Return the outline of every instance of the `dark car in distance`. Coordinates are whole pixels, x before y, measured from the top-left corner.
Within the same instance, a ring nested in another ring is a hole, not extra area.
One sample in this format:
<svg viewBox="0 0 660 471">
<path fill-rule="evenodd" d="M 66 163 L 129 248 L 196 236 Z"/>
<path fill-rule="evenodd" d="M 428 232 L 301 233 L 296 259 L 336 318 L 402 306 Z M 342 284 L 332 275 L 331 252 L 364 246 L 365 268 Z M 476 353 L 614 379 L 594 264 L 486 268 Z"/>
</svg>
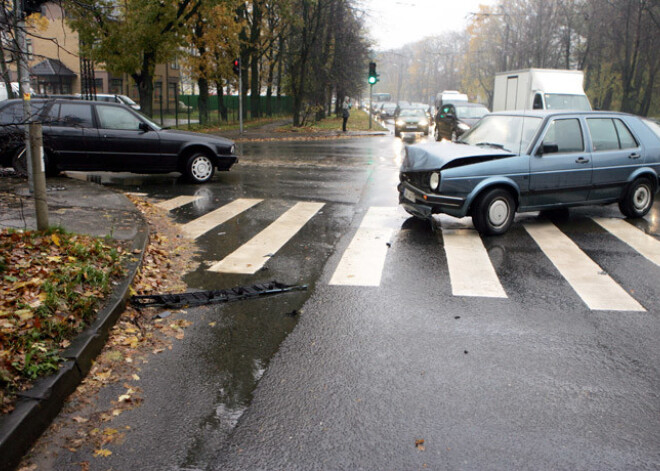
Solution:
<svg viewBox="0 0 660 471">
<path fill-rule="evenodd" d="M 636 116 L 617 112 L 539 111 L 528 111 L 493 113 L 486 116 L 456 142 L 443 141 L 408 146 L 400 171 L 399 202 L 405 210 L 416 217 L 426 219 L 439 212 L 458 217 L 471 216 L 475 227 L 481 234 L 498 235 L 508 231 L 516 212 L 538 211 L 586 205 L 618 203 L 621 212 L 628 218 L 639 218 L 647 214 L 660 187 L 660 126 L 653 122 Z"/>
<path fill-rule="evenodd" d="M 181 172 L 190 182 L 201 183 L 209 181 L 217 170 L 227 170 L 238 161 L 233 141 L 221 137 L 191 132 L 163 129 L 145 117 L 123 104 L 64 99 L 31 100 L 32 119 L 42 123 L 44 146 L 44 161 L 46 173 L 52 175 L 64 170 L 152 173 Z M 23 118 L 22 100 L 14 99 L 0 103 L 0 165 L 24 172 L 26 163 L 22 126 Z"/>
<path fill-rule="evenodd" d="M 436 124 L 434 136 L 437 142 L 443 139 L 455 140 L 470 129 L 484 116 L 490 112 L 485 106 L 476 103 L 458 102 L 454 103 L 444 104 L 438 111 L 435 118 L 435 124 Z"/>
</svg>

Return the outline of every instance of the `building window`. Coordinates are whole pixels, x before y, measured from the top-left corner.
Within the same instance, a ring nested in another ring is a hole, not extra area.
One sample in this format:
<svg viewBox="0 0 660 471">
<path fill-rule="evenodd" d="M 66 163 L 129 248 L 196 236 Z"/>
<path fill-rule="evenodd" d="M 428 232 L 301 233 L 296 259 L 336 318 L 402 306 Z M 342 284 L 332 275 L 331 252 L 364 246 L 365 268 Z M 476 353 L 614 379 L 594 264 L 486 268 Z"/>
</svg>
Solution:
<svg viewBox="0 0 660 471">
<path fill-rule="evenodd" d="M 103 93 L 103 79 L 101 78 L 97 78 L 94 80 L 96 92 L 99 93 Z"/>
<path fill-rule="evenodd" d="M 172 63 L 171 64 L 171 69 L 175 70 L 179 70 L 180 69 L 180 65 L 178 61 L 178 56 L 175 56 L 175 57 Z"/>
<path fill-rule="evenodd" d="M 123 80 L 121 79 L 111 79 L 110 82 L 110 88 L 109 92 L 113 94 L 122 94 Z"/>
</svg>

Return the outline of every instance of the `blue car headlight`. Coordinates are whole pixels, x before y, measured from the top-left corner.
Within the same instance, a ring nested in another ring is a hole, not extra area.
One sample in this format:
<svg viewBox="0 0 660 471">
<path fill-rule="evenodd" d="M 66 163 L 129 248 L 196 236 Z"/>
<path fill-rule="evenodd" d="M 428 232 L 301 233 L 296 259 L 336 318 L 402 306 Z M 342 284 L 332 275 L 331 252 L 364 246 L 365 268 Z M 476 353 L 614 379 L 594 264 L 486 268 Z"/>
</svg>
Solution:
<svg viewBox="0 0 660 471">
<path fill-rule="evenodd" d="M 432 190 L 435 191 L 439 188 L 440 182 L 441 180 L 440 173 L 436 172 L 432 172 L 430 176 L 429 181 L 429 185 Z"/>
</svg>

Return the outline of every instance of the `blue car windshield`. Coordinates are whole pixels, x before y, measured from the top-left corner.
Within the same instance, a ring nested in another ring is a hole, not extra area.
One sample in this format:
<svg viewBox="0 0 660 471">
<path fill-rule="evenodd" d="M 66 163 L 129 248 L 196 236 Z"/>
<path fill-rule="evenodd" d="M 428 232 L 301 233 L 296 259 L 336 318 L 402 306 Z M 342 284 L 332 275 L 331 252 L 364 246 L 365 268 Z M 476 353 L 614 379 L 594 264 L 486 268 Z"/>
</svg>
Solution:
<svg viewBox="0 0 660 471">
<path fill-rule="evenodd" d="M 526 150 L 541 124 L 542 119 L 538 117 L 520 116 L 487 115 L 473 127 L 470 131 L 463 135 L 459 141 L 467 144 L 487 146 L 493 147 L 520 154 Z"/>
</svg>

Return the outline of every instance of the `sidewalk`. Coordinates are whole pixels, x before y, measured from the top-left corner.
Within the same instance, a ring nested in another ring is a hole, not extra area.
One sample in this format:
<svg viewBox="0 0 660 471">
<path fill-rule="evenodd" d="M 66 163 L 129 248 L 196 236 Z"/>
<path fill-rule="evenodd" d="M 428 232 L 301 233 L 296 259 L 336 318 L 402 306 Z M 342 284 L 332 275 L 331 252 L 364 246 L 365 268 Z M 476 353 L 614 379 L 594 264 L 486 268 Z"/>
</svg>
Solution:
<svg viewBox="0 0 660 471">
<path fill-rule="evenodd" d="M 125 307 L 129 289 L 141 261 L 141 256 L 127 267 L 125 279 L 117 285 L 99 312 L 93 324 L 80 334 L 62 354 L 66 360 L 55 375 L 39 379 L 31 389 L 20 394 L 13 412 L 0 417 L 0 470 L 8 470 L 13 468 L 59 412 L 67 396 L 73 392 L 88 372 L 94 359 L 104 346 L 110 330 Z M 61 226 L 67 231 L 101 237 L 108 236 L 120 240 L 132 241 L 132 249 L 143 253 L 148 243 L 148 225 L 136 207 L 123 195 L 97 184 L 65 178 L 48 178 L 47 195 L 50 226 Z M 0 228 L 35 229 L 34 201 L 29 192 L 26 179 L 9 176 L 4 172 L 0 176 Z"/>
</svg>

